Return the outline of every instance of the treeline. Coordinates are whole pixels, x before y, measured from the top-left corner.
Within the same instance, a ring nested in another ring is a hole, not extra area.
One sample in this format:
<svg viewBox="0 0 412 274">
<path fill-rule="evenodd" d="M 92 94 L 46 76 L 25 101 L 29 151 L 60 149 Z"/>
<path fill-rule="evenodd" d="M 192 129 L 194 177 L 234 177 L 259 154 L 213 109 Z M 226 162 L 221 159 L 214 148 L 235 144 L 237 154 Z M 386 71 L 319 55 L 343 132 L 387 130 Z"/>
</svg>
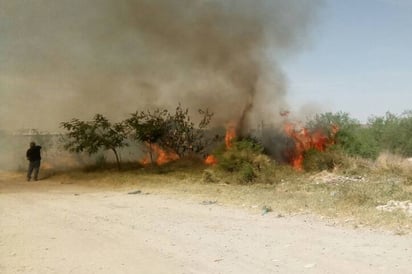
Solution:
<svg viewBox="0 0 412 274">
<path fill-rule="evenodd" d="M 348 113 L 339 112 L 337 113 L 326 113 L 317 115 L 306 124 L 311 128 L 322 127 L 327 131 L 331 124 L 339 126 L 339 131 L 336 136 L 336 148 L 341 150 L 351 156 L 358 156 L 370 159 L 376 159 L 381 152 L 388 152 L 406 157 L 412 157 L 412 111 L 407 111 L 400 115 L 396 115 L 388 112 L 383 116 L 374 116 L 368 119 L 367 123 L 362 123 L 357 120 L 350 117 Z"/>
<path fill-rule="evenodd" d="M 94 154 L 101 150 L 111 150 L 115 156 L 116 162 L 119 169 L 121 168 L 121 164 L 118 149 L 129 145 L 129 140 L 134 140 L 143 143 L 147 145 L 151 161 L 153 164 L 153 156 L 155 149 L 154 145 L 160 146 L 163 150 L 172 152 L 182 157 L 192 154 L 200 155 L 213 140 L 205 137 L 205 131 L 211 120 L 214 114 L 206 110 L 198 110 L 200 117 L 199 123 L 195 124 L 191 119 L 188 108 L 183 108 L 180 104 L 176 108 L 174 114 L 165 109 L 158 108 L 152 111 L 137 111 L 129 115 L 127 119 L 117 123 L 111 123 L 103 114 L 96 114 L 91 121 L 82 121 L 75 118 L 70 121 L 61 123 L 61 127 L 68 131 L 64 139 L 64 148 L 72 152 L 86 152 L 90 154 Z"/>
<path fill-rule="evenodd" d="M 154 163 L 154 156 L 159 146 L 162 150 L 176 154 L 179 158 L 189 155 L 205 156 L 210 145 L 218 139 L 208 133 L 207 129 L 214 114 L 206 110 L 199 110 L 200 121 L 195 124 L 191 119 L 188 108 L 183 108 L 179 103 L 174 112 L 160 108 L 150 111 L 138 111 L 129 115 L 125 120 L 117 123 L 111 123 L 103 114 L 96 114 L 91 121 L 82 121 L 77 118 L 60 124 L 67 132 L 64 139 L 64 147 L 68 150 L 74 152 L 86 152 L 90 154 L 94 154 L 102 150 L 109 150 L 113 152 L 119 169 L 120 167 L 119 149 L 129 145 L 131 140 L 146 145 L 149 153 L 150 162 Z M 340 129 L 334 136 L 334 145 L 327 148 L 334 153 L 310 151 L 306 152 L 305 159 L 306 165 L 305 169 L 310 170 L 308 163 L 321 162 L 316 164 L 318 169 L 330 168 L 337 163 L 336 155 L 355 156 L 370 159 L 376 159 L 383 152 L 388 152 L 406 157 L 412 157 L 412 111 L 407 111 L 400 115 L 396 115 L 388 112 L 383 116 L 373 116 L 366 123 L 362 123 L 343 112 L 319 114 L 306 121 L 306 128 L 314 130 L 321 128 L 325 132 L 336 129 L 331 125 L 336 126 Z M 253 136 L 251 146 L 256 146 L 265 151 L 259 140 L 259 136 Z M 220 159 L 220 165 L 227 164 L 227 159 Z M 235 159 L 232 150 L 227 157 Z M 236 138 L 234 142 L 242 141 Z M 242 144 L 249 142 L 245 139 Z M 244 146 L 238 146 L 240 150 Z"/>
</svg>

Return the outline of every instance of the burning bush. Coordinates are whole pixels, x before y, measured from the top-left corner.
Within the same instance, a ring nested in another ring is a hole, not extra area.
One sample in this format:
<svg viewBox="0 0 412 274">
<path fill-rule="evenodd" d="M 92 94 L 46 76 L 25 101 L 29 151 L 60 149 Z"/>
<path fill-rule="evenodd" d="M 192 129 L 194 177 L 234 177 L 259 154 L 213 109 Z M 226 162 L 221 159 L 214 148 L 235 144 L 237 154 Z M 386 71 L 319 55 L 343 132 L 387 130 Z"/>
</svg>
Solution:
<svg viewBox="0 0 412 274">
<path fill-rule="evenodd" d="M 274 130 L 267 130 L 263 127 L 259 135 L 259 130 L 248 130 L 242 127 L 242 122 L 226 122 L 226 136 L 219 139 L 223 142 L 221 148 L 216 150 L 215 154 L 208 154 L 204 162 L 209 165 L 217 165 L 221 170 L 231 173 L 237 173 L 243 182 L 256 181 L 262 173 L 262 165 L 255 160 L 259 157 L 274 159 L 280 163 L 288 163 L 297 170 L 315 171 L 324 170 L 330 170 L 336 167 L 346 167 L 349 160 L 346 156 L 359 156 L 370 159 L 374 159 L 384 150 L 401 153 L 405 156 L 411 156 L 410 139 L 412 115 L 408 112 L 399 117 L 388 113 L 385 117 L 376 117 L 369 120 L 368 124 L 362 125 L 357 120 L 350 118 L 348 113 L 334 113 L 318 114 L 306 123 L 296 122 L 290 120 L 287 113 L 280 113 L 284 120 L 283 127 L 278 127 Z M 112 125 L 103 115 L 97 114 L 92 121 L 81 121 L 77 119 L 62 123 L 62 127 L 68 130 L 65 146 L 68 150 L 78 152 L 86 151 L 90 154 L 103 150 L 112 150 L 120 167 L 120 161 L 119 148 L 128 145 L 128 137 L 137 141 L 147 149 L 147 155 L 140 159 L 140 163 L 145 164 L 155 163 L 159 165 L 189 156 L 203 157 L 212 148 L 211 144 L 218 140 L 220 135 L 206 130 L 213 116 L 208 110 L 199 110 L 200 120 L 198 124 L 193 123 L 188 109 L 182 107 L 179 103 L 174 112 L 159 108 L 151 111 L 137 111 L 129 116 L 125 121 Z M 247 137 L 250 133 L 255 139 Z"/>
<path fill-rule="evenodd" d="M 358 156 L 369 159 L 376 159 L 381 153 L 386 151 L 406 157 L 412 157 L 412 142 L 410 137 L 412 133 L 412 111 L 406 111 L 400 116 L 388 112 L 385 116 L 380 117 L 376 116 L 370 118 L 366 124 L 362 124 L 358 121 L 350 117 L 348 113 L 325 113 L 317 115 L 307 123 L 308 129 L 321 128 L 326 132 L 332 123 L 336 125 L 340 128 L 336 135 L 336 144 L 344 152 L 350 156 Z"/>
<path fill-rule="evenodd" d="M 217 159 L 217 168 L 222 170 L 225 172 L 229 172 L 237 175 L 238 182 L 249 183 L 253 181 L 258 177 L 261 170 L 266 163 L 270 162 L 269 158 L 263 155 L 263 146 L 254 139 L 243 139 L 237 141 L 233 139 L 230 143 L 230 147 L 225 146 L 217 150 L 215 154 Z"/>
<path fill-rule="evenodd" d="M 306 126 L 302 126 L 298 123 L 294 123 L 289 121 L 285 121 L 284 126 L 284 132 L 294 143 L 293 147 L 285 151 L 287 159 L 292 166 L 297 170 L 303 170 L 303 163 L 305 159 L 305 155 L 309 154 L 313 151 L 324 152 L 326 149 L 335 144 L 335 137 L 339 130 L 339 126 L 333 123 L 323 126 L 324 125 Z"/>
<path fill-rule="evenodd" d="M 212 118 L 213 114 L 207 109 L 205 110 L 199 109 L 198 112 L 201 118 L 197 126 L 191 120 L 188 107 L 185 109 L 179 104 L 176 109 L 174 114 L 168 114 L 166 129 L 166 133 L 159 139 L 159 143 L 162 147 L 170 149 L 177 154 L 180 158 L 193 154 L 197 155 L 203 153 L 205 149 L 213 140 L 206 138 L 204 133 Z"/>
<path fill-rule="evenodd" d="M 202 153 L 208 144 L 213 141 L 204 136 L 204 131 L 210 122 L 213 114 L 206 110 L 199 110 L 199 113 L 202 117 L 197 127 L 192 121 L 187 108 L 185 110 L 179 103 L 174 114 L 169 113 L 167 109 L 156 109 L 153 111 L 142 111 L 133 113 L 125 122 L 133 139 L 145 143 L 148 149 L 149 155 L 143 161 L 144 164 L 155 162 L 160 165 L 193 154 L 198 155 Z"/>
<path fill-rule="evenodd" d="M 128 128 L 129 135 L 135 140 L 143 143 L 147 145 L 148 151 L 148 157 L 142 160 L 142 164 L 154 163 L 154 157 L 156 153 L 158 159 L 161 149 L 157 144 L 162 137 L 166 134 L 167 130 L 167 117 L 168 113 L 167 110 L 156 109 L 152 113 L 151 111 L 141 112 L 136 111 L 135 113 L 131 114 L 129 118 L 125 120 L 125 124 Z"/>
<path fill-rule="evenodd" d="M 218 161 L 218 166 L 224 170 L 231 172 L 240 171 L 244 164 L 253 164 L 254 159 L 263 152 L 263 147 L 256 141 L 252 139 L 246 139 L 242 140 L 233 142 L 230 148 L 221 150 L 216 153 Z"/>
</svg>

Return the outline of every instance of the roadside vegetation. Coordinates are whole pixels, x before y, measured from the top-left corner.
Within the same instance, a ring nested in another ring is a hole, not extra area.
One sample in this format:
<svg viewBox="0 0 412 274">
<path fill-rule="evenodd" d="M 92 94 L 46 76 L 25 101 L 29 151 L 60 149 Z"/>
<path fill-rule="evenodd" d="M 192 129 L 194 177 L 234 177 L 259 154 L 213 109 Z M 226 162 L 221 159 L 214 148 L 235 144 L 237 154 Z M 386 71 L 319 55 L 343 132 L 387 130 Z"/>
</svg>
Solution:
<svg viewBox="0 0 412 274">
<path fill-rule="evenodd" d="M 150 165 L 140 164 L 128 165 L 121 174 L 110 172 L 85 174 L 81 176 L 101 180 L 105 178 L 112 182 L 131 184 L 138 182 L 139 187 L 145 187 L 159 191 L 166 186 L 173 186 L 171 191 L 200 195 L 212 200 L 254 208 L 258 210 L 275 211 L 279 214 L 312 213 L 352 226 L 384 226 L 394 229 L 399 233 L 407 233 L 412 231 L 412 162 L 408 161 L 412 154 L 412 112 L 406 112 L 399 116 L 389 113 L 382 117 L 371 117 L 365 125 L 342 112 L 318 114 L 307 121 L 303 127 L 308 133 L 321 131 L 326 136 L 333 136 L 332 144 L 318 149 L 310 147 L 302 151 L 302 170 L 296 170 L 287 160 L 280 161 L 267 154 L 264 146 L 256 136 L 237 137 L 224 141 L 223 137 L 206 138 L 206 129 L 213 115 L 207 111 L 201 111 L 201 121 L 197 126 L 191 121 L 188 109 L 184 109 L 179 105 L 173 115 L 166 110 L 159 109 L 152 112 L 136 112 L 123 122 L 125 135 L 134 141 L 146 144 L 150 155 Z M 158 146 L 166 151 L 179 155 L 174 161 L 160 165 L 156 164 L 153 146 Z M 214 155 L 214 165 L 204 165 L 203 160 L 207 154 Z"/>
<path fill-rule="evenodd" d="M 197 123 L 193 122 L 189 110 L 179 104 L 173 113 L 161 108 L 150 111 L 137 111 L 121 122 L 113 123 L 99 113 L 90 121 L 72 120 L 60 124 L 67 131 L 62 137 L 64 146 L 68 151 L 82 154 L 99 155 L 106 150 L 111 151 L 115 157 L 113 163 L 101 156 L 76 170 L 54 173 L 61 181 L 70 180 L 115 186 L 135 186 L 151 192 L 168 192 L 260 210 L 265 214 L 272 211 L 280 217 L 290 214 L 315 213 L 323 218 L 355 227 L 384 227 L 394 229 L 399 234 L 412 232 L 412 160 L 412 111 L 398 115 L 389 113 L 381 117 L 371 117 L 366 124 L 353 119 L 346 112 L 317 114 L 304 123 L 305 132 L 322 132 L 327 136 L 333 136 L 333 140 L 321 149 L 310 147 L 302 150 L 302 169 L 296 169 L 287 158 L 280 159 L 270 155 L 258 136 L 231 137 L 225 141 L 224 132 L 208 128 L 214 115 L 207 110 L 198 110 Z M 122 150 L 136 147 L 145 153 L 140 153 L 139 159 L 122 160 Z M 213 163 L 206 164 L 204 159 L 213 156 Z"/>
</svg>

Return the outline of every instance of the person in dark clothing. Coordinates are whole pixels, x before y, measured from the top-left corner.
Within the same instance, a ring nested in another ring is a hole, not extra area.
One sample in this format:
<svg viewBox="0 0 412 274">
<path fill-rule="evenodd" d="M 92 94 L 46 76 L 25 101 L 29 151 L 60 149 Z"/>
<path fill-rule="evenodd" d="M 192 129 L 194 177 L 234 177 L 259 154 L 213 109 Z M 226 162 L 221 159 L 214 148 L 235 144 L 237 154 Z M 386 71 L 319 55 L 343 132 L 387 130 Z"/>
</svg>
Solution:
<svg viewBox="0 0 412 274">
<path fill-rule="evenodd" d="M 29 160 L 29 165 L 27 175 L 27 180 L 30 181 L 32 176 L 33 171 L 34 171 L 34 175 L 33 177 L 35 181 L 37 181 L 40 167 L 41 159 L 41 153 L 40 155 L 41 146 L 36 145 L 34 141 L 30 143 L 30 148 L 27 150 L 26 155 L 28 162 Z"/>
</svg>

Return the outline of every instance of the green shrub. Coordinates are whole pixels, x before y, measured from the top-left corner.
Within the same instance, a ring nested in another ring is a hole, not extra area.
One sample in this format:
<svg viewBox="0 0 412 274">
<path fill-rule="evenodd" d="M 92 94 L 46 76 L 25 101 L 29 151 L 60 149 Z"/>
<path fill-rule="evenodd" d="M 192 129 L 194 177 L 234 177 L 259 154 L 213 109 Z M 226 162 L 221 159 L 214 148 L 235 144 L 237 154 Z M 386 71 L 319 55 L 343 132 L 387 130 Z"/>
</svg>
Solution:
<svg viewBox="0 0 412 274">
<path fill-rule="evenodd" d="M 255 160 L 263 151 L 263 147 L 259 143 L 252 139 L 244 139 L 239 141 L 234 141 L 230 149 L 220 150 L 215 153 L 217 157 L 218 161 L 218 167 L 226 171 L 233 172 L 238 172 L 243 169 L 245 164 L 253 165 Z"/>
<path fill-rule="evenodd" d="M 412 111 L 406 111 L 401 115 L 396 115 L 389 112 L 382 116 L 371 117 L 366 124 L 362 124 L 358 121 L 349 117 L 348 113 L 330 113 L 318 114 L 306 124 L 310 128 L 322 128 L 327 132 L 331 125 L 337 125 L 339 130 L 336 136 L 336 144 L 347 154 L 351 156 L 359 156 L 370 159 L 376 159 L 382 151 L 387 151 L 407 157 L 412 157 L 412 138 L 409 137 L 412 135 Z"/>
<path fill-rule="evenodd" d="M 356 133 L 361 126 L 359 121 L 350 117 L 348 113 L 338 112 L 339 113 L 334 113 L 326 112 L 328 113 L 319 114 L 315 115 L 312 119 L 307 122 L 306 126 L 311 130 L 318 130 L 320 129 L 324 132 L 329 136 L 333 136 L 333 128 L 337 126 L 339 130 L 334 137 L 337 145 L 341 148 L 347 153 L 351 155 L 357 155 L 359 148 L 361 145 L 356 135 Z"/>
<path fill-rule="evenodd" d="M 240 178 L 241 181 L 245 183 L 249 183 L 251 182 L 257 177 L 251 164 L 247 163 L 243 163 L 243 164 L 239 172 Z"/>
<path fill-rule="evenodd" d="M 371 135 L 376 142 L 378 143 L 380 152 L 384 151 L 388 151 L 395 154 L 399 154 L 403 156 L 410 157 L 412 156 L 412 138 L 409 137 L 412 135 L 412 111 L 407 111 L 398 116 L 394 114 L 388 112 L 385 116 L 381 117 L 374 117 L 369 119 L 368 124 L 368 129 L 371 133 Z"/>
<path fill-rule="evenodd" d="M 255 182 L 260 177 L 267 179 L 264 175 L 269 169 L 271 162 L 270 158 L 267 156 L 262 154 L 263 150 L 263 146 L 255 140 L 250 138 L 246 138 L 241 140 L 235 140 L 230 148 L 221 147 L 216 150 L 214 154 L 217 157 L 218 163 L 216 167 L 220 172 L 227 173 L 226 178 L 239 183 L 248 183 Z"/>
<path fill-rule="evenodd" d="M 376 116 L 370 118 L 366 124 L 362 124 L 357 120 L 350 117 L 348 113 L 339 112 L 337 113 L 328 113 L 318 114 L 308 121 L 306 125 L 310 130 L 317 129 L 321 129 L 326 133 L 330 135 L 332 126 L 338 126 L 339 130 L 335 137 L 336 144 L 344 152 L 350 156 L 358 156 L 369 159 L 375 159 L 384 151 L 388 151 L 395 154 L 399 154 L 406 157 L 412 157 L 412 138 L 409 137 L 412 135 L 412 111 L 407 111 L 400 115 L 396 115 L 388 112 L 385 116 L 380 117 Z"/>
<path fill-rule="evenodd" d="M 326 170 L 330 171 L 337 167 L 347 166 L 348 159 L 344 155 L 341 150 L 337 147 L 331 147 L 324 151 L 320 151 L 313 149 L 306 151 L 304 155 L 303 168 L 306 171 L 321 171 Z"/>
<path fill-rule="evenodd" d="M 282 182 L 286 179 L 294 178 L 298 173 L 289 165 L 279 164 L 274 161 L 268 156 L 263 153 L 263 146 L 254 139 L 241 139 L 243 140 L 234 141 L 231 148 L 227 149 L 223 146 L 217 149 L 214 154 L 217 157 L 218 163 L 213 169 L 213 173 L 208 172 L 204 174 L 203 180 L 206 182 L 211 182 L 222 181 L 226 183 L 253 183 L 274 184 L 278 184 Z"/>
</svg>

